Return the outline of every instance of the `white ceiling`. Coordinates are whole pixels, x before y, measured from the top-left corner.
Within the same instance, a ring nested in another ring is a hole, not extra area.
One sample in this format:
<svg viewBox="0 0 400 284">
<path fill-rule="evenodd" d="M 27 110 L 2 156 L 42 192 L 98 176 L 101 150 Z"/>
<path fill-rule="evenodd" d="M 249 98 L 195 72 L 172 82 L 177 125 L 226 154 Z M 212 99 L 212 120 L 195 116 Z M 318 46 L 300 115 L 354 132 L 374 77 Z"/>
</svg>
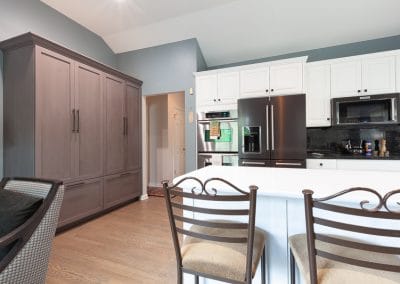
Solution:
<svg viewBox="0 0 400 284">
<path fill-rule="evenodd" d="M 337 0 L 333 1 L 311 0 L 162 0 L 40 0 L 101 36 L 116 53 L 130 51 L 191 38 L 197 38 L 208 66 L 212 66 L 306 50 L 366 40 L 400 34 L 400 0 Z"/>
</svg>

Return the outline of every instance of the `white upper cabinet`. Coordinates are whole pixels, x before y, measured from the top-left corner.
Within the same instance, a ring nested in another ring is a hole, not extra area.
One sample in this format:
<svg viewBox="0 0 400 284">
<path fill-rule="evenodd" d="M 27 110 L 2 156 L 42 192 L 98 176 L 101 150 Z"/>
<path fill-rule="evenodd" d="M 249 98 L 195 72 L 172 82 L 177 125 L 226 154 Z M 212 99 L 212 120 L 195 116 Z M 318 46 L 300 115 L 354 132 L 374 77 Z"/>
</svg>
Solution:
<svg viewBox="0 0 400 284">
<path fill-rule="evenodd" d="M 311 63 L 306 65 L 305 72 L 306 105 L 306 123 L 307 127 L 316 127 L 331 126 L 330 96 L 330 63 L 319 63 L 315 64 Z"/>
<path fill-rule="evenodd" d="M 229 104 L 234 104 L 236 103 L 239 96 L 239 89 L 240 83 L 239 76 L 239 72 L 227 72 L 225 73 L 219 73 L 218 76 L 218 94 L 217 99 L 216 97 L 218 103 Z"/>
<path fill-rule="evenodd" d="M 267 91 L 269 90 L 269 83 L 270 71 L 268 66 L 265 63 L 263 66 L 259 66 L 253 69 L 244 70 L 240 72 L 240 97 L 245 98 L 265 96 Z"/>
<path fill-rule="evenodd" d="M 331 68 L 331 97 L 344 97 L 355 96 L 361 92 L 361 60 L 346 61 L 348 60 L 336 63 L 332 63 Z"/>
<path fill-rule="evenodd" d="M 272 65 L 270 68 L 270 94 L 273 95 L 292 94 L 303 93 L 303 63 L 290 63 L 292 64 Z"/>
<path fill-rule="evenodd" d="M 400 55 L 398 55 L 396 59 L 396 64 L 397 68 L 396 73 L 396 91 L 399 92 L 400 92 Z"/>
<path fill-rule="evenodd" d="M 196 93 L 197 105 L 199 106 L 212 105 L 214 104 L 218 94 L 218 81 L 217 74 L 212 74 L 208 75 L 196 76 Z"/>
<path fill-rule="evenodd" d="M 370 95 L 395 92 L 396 88 L 395 80 L 396 72 L 396 61 L 394 55 L 381 55 L 379 56 L 365 56 L 357 58 L 341 59 L 337 62 L 333 62 L 331 66 L 331 97 L 344 97 L 362 95 Z"/>
<path fill-rule="evenodd" d="M 385 57 L 371 58 L 367 58 L 362 61 L 362 93 L 369 94 L 377 94 L 395 92 L 396 85 L 395 82 L 395 67 L 396 63 L 395 56 L 383 56 Z"/>
<path fill-rule="evenodd" d="M 240 72 L 240 98 L 247 98 L 265 96 L 282 95 L 302 93 L 304 92 L 303 87 L 303 69 L 305 58 L 300 59 L 296 59 L 300 62 L 271 62 L 264 64 L 259 64 L 251 66 L 245 66 L 245 69 Z"/>
</svg>

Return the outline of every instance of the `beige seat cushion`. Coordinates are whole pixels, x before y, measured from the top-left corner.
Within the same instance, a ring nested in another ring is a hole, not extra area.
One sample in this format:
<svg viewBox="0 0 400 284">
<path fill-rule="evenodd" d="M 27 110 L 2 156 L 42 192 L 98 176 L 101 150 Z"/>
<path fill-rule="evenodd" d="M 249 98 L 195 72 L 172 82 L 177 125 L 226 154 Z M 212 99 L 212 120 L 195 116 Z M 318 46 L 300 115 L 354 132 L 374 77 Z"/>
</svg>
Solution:
<svg viewBox="0 0 400 284">
<path fill-rule="evenodd" d="M 187 236 L 184 240 L 181 248 L 182 254 L 182 262 L 183 268 L 189 269 L 198 272 L 224 278 L 228 278 L 234 280 L 241 281 L 245 281 L 247 243 L 229 243 L 210 241 Z M 230 229 L 212 228 L 194 225 L 189 230 L 208 235 L 230 237 L 247 237 L 247 229 Z M 266 236 L 264 231 L 256 228 L 253 249 L 252 276 L 254 276 L 265 245 Z M 225 222 L 227 221 L 216 220 L 219 222 Z"/>
<path fill-rule="evenodd" d="M 317 256 L 318 280 L 318 284 L 331 284 L 336 283 L 343 284 L 352 284 L 356 283 L 369 284 L 391 284 L 400 283 L 400 273 L 388 272 L 360 267 L 330 260 Z M 347 248 L 318 241 L 316 241 L 316 247 L 321 250 L 334 253 L 346 257 L 373 262 L 400 265 L 400 260 L 397 256 L 393 255 L 370 252 L 355 249 Z M 309 267 L 306 234 L 300 234 L 289 237 L 289 244 L 294 256 L 296 263 L 305 283 L 310 283 L 309 276 Z"/>
</svg>

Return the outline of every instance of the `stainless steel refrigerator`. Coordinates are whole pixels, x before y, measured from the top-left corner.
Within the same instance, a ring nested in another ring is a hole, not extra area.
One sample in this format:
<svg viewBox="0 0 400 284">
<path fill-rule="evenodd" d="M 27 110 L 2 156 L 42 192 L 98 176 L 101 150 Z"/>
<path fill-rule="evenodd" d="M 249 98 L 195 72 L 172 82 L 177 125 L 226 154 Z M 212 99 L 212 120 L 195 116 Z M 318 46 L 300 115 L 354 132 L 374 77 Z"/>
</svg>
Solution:
<svg viewBox="0 0 400 284">
<path fill-rule="evenodd" d="M 306 150 L 306 130 L 305 97 L 304 93 L 297 95 L 277 96 L 243 99 L 238 99 L 239 135 L 239 166 L 277 167 L 282 167 L 305 168 Z"/>
</svg>

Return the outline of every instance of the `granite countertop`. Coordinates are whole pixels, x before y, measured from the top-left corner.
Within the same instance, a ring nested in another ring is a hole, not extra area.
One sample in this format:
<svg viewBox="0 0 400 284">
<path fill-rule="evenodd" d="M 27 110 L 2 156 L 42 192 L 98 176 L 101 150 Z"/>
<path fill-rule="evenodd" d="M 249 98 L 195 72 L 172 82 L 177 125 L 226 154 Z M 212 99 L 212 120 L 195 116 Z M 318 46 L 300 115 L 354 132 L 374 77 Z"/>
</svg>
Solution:
<svg viewBox="0 0 400 284">
<path fill-rule="evenodd" d="M 398 153 L 392 154 L 388 157 L 367 156 L 364 154 L 351 154 L 331 152 L 321 151 L 308 151 L 307 154 L 307 159 L 353 159 L 374 160 L 400 160 L 400 154 Z"/>
</svg>

